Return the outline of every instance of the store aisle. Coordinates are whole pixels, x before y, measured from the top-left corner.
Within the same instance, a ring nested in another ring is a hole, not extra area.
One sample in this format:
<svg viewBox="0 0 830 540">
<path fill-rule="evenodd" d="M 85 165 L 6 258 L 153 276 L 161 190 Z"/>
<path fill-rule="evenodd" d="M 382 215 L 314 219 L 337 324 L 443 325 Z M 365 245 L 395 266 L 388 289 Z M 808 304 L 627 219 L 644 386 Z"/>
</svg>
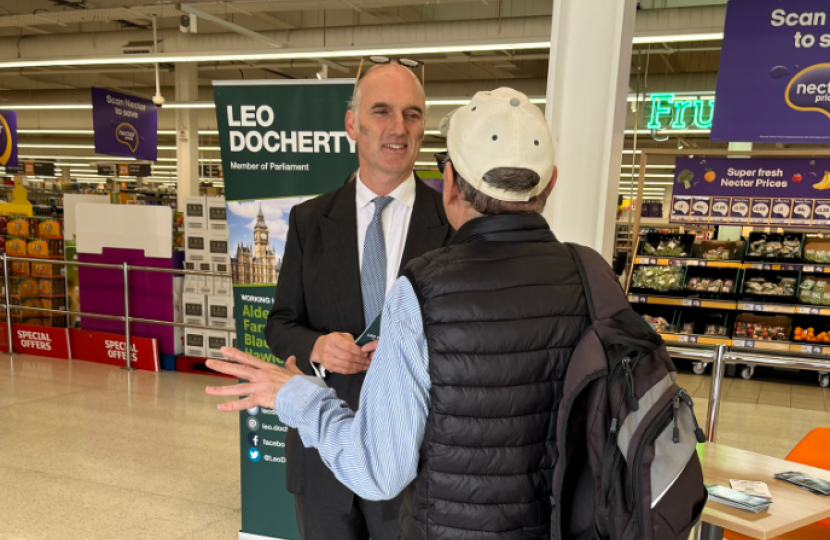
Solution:
<svg viewBox="0 0 830 540">
<path fill-rule="evenodd" d="M 720 443 L 784 459 L 796 443 L 815 427 L 830 427 L 830 389 L 823 389 L 814 383 L 787 383 L 727 378 L 723 381 L 723 400 L 716 440 Z M 696 375 L 680 372 L 677 383 L 688 390 L 696 405 L 695 411 L 701 426 L 705 426 L 710 387 L 710 374 Z"/>
<path fill-rule="evenodd" d="M 217 377 L 172 373 L 126 372 L 117 368 L 79 361 L 51 360 L 32 356 L 0 357 L 0 540 L 183 539 L 237 539 L 240 521 L 238 426 L 236 416 L 219 413 L 214 406 L 215 399 L 205 395 L 203 388 Z"/>
<path fill-rule="evenodd" d="M 203 386 L 221 381 L 215 377 L 174 373 L 126 372 L 110 366 L 24 356 L 11 359 L 2 354 L 0 361 L 0 540 L 27 540 L 172 539 L 227 540 L 236 539 L 240 522 L 239 470 L 236 416 L 217 413 L 214 399 L 204 395 Z M 727 379 L 719 433 L 719 442 L 783 458 L 797 441 L 815 426 L 830 426 L 830 391 L 813 386 Z M 697 417 L 704 423 L 710 378 L 681 372 L 678 382 L 695 397 Z"/>
</svg>

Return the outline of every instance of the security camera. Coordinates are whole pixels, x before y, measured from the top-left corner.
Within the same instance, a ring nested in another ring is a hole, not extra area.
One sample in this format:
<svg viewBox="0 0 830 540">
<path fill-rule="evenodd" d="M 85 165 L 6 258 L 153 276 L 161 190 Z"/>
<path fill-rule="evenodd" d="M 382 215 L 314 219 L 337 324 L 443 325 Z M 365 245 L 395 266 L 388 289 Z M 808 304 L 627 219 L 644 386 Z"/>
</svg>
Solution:
<svg viewBox="0 0 830 540">
<path fill-rule="evenodd" d="M 197 24 L 198 20 L 195 15 L 184 14 L 180 18 L 180 31 L 184 33 L 198 33 Z"/>
<path fill-rule="evenodd" d="M 162 95 L 158 94 L 152 97 L 153 102 L 157 107 L 161 108 L 165 102 L 165 98 Z"/>
</svg>

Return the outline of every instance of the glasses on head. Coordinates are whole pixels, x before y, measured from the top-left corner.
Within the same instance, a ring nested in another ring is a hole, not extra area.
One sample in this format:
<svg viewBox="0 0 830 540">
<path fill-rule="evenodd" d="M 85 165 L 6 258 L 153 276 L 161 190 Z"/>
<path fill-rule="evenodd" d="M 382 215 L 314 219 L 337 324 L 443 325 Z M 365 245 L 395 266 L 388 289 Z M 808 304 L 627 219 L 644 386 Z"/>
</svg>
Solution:
<svg viewBox="0 0 830 540">
<path fill-rule="evenodd" d="M 425 83 L 425 70 L 424 63 L 418 60 L 406 58 L 393 57 L 378 55 L 369 56 L 361 58 L 357 74 L 353 91 L 353 98 L 360 80 L 363 66 L 365 61 L 368 61 L 376 65 L 381 65 L 388 64 L 393 62 L 408 68 L 413 69 L 421 68 L 421 77 L 422 87 Z"/>
<path fill-rule="evenodd" d="M 444 153 L 437 153 L 433 155 L 436 161 L 439 170 L 443 175 L 446 165 L 446 163 L 451 161 L 448 155 L 445 151 Z"/>
</svg>

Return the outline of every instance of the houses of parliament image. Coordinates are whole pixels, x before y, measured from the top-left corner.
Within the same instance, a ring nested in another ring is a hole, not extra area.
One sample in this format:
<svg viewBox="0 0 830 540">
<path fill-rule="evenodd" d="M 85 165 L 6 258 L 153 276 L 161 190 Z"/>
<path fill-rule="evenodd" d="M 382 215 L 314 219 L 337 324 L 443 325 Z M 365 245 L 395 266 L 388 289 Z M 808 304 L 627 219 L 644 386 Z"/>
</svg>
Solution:
<svg viewBox="0 0 830 540">
<path fill-rule="evenodd" d="M 231 261 L 233 283 L 242 285 L 253 284 L 276 284 L 281 264 L 281 260 L 277 258 L 270 246 L 270 234 L 260 205 L 256 223 L 253 229 L 253 248 L 249 245 L 245 245 L 240 242 L 237 246 L 236 255 Z"/>
</svg>

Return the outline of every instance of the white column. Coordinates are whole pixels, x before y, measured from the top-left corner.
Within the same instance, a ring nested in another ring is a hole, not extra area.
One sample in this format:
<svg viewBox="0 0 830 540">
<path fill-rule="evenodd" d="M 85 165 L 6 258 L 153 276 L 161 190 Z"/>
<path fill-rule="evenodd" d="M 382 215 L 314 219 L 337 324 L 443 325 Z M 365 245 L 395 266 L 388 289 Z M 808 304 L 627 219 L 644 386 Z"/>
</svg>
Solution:
<svg viewBox="0 0 830 540">
<path fill-rule="evenodd" d="M 177 188 L 178 210 L 184 210 L 184 197 L 199 195 L 198 142 L 198 109 L 176 109 L 177 144 Z M 175 67 L 175 85 L 177 102 L 198 100 L 198 69 L 196 63 L 178 63 Z"/>
<path fill-rule="evenodd" d="M 555 141 L 559 179 L 544 214 L 559 240 L 579 243 L 597 249 L 609 262 L 613 256 L 615 215 L 620 174 L 636 4 L 636 0 L 555 0 L 553 8 L 550 61 L 548 74 L 546 116 Z"/>
</svg>

